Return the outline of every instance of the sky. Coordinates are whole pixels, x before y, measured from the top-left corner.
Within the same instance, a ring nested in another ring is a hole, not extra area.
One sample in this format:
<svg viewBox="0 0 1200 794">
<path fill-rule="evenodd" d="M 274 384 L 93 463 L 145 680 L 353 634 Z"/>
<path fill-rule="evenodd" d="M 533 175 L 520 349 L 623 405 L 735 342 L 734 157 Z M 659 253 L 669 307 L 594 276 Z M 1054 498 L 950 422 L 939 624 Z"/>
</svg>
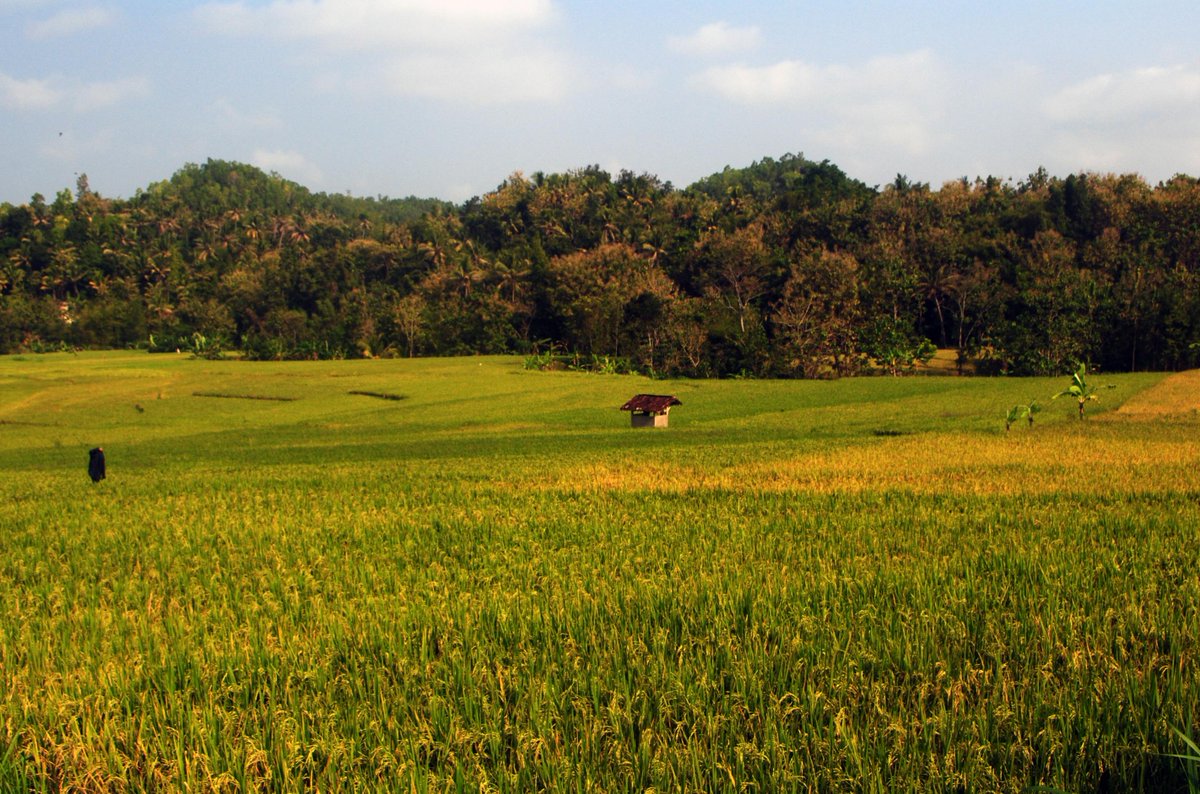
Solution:
<svg viewBox="0 0 1200 794">
<path fill-rule="evenodd" d="M 681 188 L 723 168 L 790 153 L 832 162 L 869 185 L 889 184 L 898 174 L 935 186 L 960 177 L 994 176 L 1020 181 L 1041 167 L 1058 176 L 1082 172 L 1139 173 L 1153 184 L 1177 173 L 1200 175 L 1200 2 L 1026 0 L 869 2 L 810 0 L 213 0 L 0 0 L 0 202 L 25 203 L 36 192 L 50 198 L 85 174 L 93 191 L 122 198 L 208 158 L 250 163 L 318 191 L 366 196 L 420 196 L 459 201 L 491 191 L 513 173 L 560 172 L 595 164 L 611 172 L 648 172 Z"/>
</svg>

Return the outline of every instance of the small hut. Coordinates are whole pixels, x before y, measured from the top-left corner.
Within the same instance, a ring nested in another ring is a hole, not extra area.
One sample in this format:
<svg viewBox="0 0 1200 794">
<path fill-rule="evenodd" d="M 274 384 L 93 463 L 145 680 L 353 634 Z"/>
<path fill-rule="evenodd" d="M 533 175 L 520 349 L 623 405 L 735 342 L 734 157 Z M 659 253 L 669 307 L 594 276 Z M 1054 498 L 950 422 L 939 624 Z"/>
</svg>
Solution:
<svg viewBox="0 0 1200 794">
<path fill-rule="evenodd" d="M 626 402 L 620 410 L 631 411 L 631 426 L 635 428 L 644 427 L 667 427 L 669 411 L 671 407 L 682 404 L 675 396 L 667 395 L 637 394 Z"/>
</svg>

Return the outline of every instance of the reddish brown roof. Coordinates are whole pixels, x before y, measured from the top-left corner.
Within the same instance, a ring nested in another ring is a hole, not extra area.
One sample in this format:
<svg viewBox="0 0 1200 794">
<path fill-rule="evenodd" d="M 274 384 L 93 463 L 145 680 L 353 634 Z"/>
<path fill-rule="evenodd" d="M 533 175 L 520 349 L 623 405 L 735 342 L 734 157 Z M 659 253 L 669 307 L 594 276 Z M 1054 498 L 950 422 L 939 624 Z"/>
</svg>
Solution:
<svg viewBox="0 0 1200 794">
<path fill-rule="evenodd" d="M 682 404 L 678 399 L 670 395 L 637 394 L 626 402 L 619 410 L 653 413 L 665 412 L 670 407 Z"/>
</svg>

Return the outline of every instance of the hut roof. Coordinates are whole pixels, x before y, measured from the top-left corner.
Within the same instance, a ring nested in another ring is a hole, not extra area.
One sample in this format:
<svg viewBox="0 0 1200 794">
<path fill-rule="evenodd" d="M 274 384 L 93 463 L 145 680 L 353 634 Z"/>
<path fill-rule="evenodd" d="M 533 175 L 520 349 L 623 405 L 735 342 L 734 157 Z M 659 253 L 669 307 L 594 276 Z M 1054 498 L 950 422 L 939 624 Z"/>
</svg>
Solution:
<svg viewBox="0 0 1200 794">
<path fill-rule="evenodd" d="M 637 394 L 621 406 L 620 410 L 656 413 L 661 413 L 673 406 L 682 404 L 678 399 L 671 395 Z"/>
</svg>

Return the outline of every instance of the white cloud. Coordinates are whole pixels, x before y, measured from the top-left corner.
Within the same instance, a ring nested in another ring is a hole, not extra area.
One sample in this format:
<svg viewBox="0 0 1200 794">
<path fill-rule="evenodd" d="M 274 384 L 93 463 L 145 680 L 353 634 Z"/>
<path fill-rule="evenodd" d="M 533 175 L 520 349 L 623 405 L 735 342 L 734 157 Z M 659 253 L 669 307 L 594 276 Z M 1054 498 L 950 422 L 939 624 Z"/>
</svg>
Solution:
<svg viewBox="0 0 1200 794">
<path fill-rule="evenodd" d="M 635 68 L 616 64 L 611 64 L 606 67 L 591 70 L 590 75 L 595 84 L 620 91 L 627 95 L 645 92 L 652 89 L 660 84 L 661 80 L 660 75 L 650 72 L 642 71 Z"/>
<path fill-rule="evenodd" d="M 0 13 L 4 12 L 19 11 L 51 4 L 55 0 L 0 0 Z"/>
<path fill-rule="evenodd" d="M 197 8 L 197 17 L 212 30 L 228 34 L 258 34 L 265 31 L 277 37 L 315 40 L 323 45 L 336 48 L 393 47 L 406 44 L 424 47 L 462 47 L 474 42 L 489 41 L 545 25 L 554 17 L 550 0 L 351 0 L 276 0 L 261 8 L 242 2 L 208 3 Z"/>
<path fill-rule="evenodd" d="M 115 15 L 111 10 L 98 7 L 65 9 L 42 21 L 31 23 L 26 28 L 27 35 L 35 39 L 53 38 L 67 36 L 108 25 L 115 19 Z"/>
<path fill-rule="evenodd" d="M 80 86 L 75 92 L 75 105 L 78 110 L 85 111 L 114 106 L 129 100 L 143 98 L 150 94 L 150 82 L 144 77 L 133 77 L 114 80 L 89 83 Z"/>
<path fill-rule="evenodd" d="M 281 117 L 269 112 L 245 112 L 236 108 L 228 99 L 220 98 L 209 106 L 215 117 L 224 128 L 236 130 L 253 129 L 261 130 L 282 128 L 283 124 Z"/>
<path fill-rule="evenodd" d="M 46 79 L 18 79 L 0 72 L 0 102 L 9 108 L 24 109 L 38 109 L 52 107 L 62 99 L 62 92 L 53 86 L 51 81 Z"/>
<path fill-rule="evenodd" d="M 533 51 L 524 53 L 499 54 L 486 52 L 456 54 L 455 56 L 433 53 L 399 58 L 391 62 L 387 70 L 389 87 L 397 94 L 488 105 L 524 101 L 551 101 L 562 97 L 568 89 L 567 68 L 554 53 Z"/>
<path fill-rule="evenodd" d="M 900 56 L 879 56 L 858 65 L 815 65 L 796 60 L 790 60 L 763 67 L 737 65 L 709 68 L 696 78 L 695 85 L 712 90 L 730 100 L 750 104 L 805 103 L 815 101 L 845 100 L 854 101 L 863 97 L 912 96 L 926 93 L 929 86 L 942 83 L 941 69 L 928 49 Z"/>
<path fill-rule="evenodd" d="M 264 170 L 276 172 L 287 178 L 309 186 L 322 182 L 323 176 L 321 169 L 309 161 L 300 153 L 290 150 L 276 150 L 256 149 L 251 159 L 252 164 Z"/>
<path fill-rule="evenodd" d="M 755 49 L 761 42 L 761 33 L 758 27 L 733 27 L 724 21 L 720 21 L 703 26 L 690 35 L 668 38 L 668 48 L 683 54 L 705 56 L 720 55 Z"/>
<path fill-rule="evenodd" d="M 1161 179 L 1176 173 L 1200 174 L 1200 133 L 1194 125 L 1191 129 L 1177 128 L 1168 129 L 1155 125 L 1116 130 L 1078 129 L 1061 129 L 1051 134 L 1046 146 L 1047 160 L 1059 170 L 1084 170 L 1101 172 L 1155 174 Z"/>
<path fill-rule="evenodd" d="M 1049 126 L 1048 152 L 1051 158 L 1077 169 L 1120 172 L 1135 171 L 1168 174 L 1178 171 L 1200 171 L 1200 66 L 1153 67 L 1099 75 L 1069 86 L 1047 97 L 1040 106 L 1044 120 Z"/>
<path fill-rule="evenodd" d="M 448 186 L 442 195 L 448 200 L 456 202 L 462 202 L 474 197 L 481 195 L 481 191 L 473 185 L 469 183 L 458 183 Z"/>
<path fill-rule="evenodd" d="M 0 73 L 0 103 L 16 109 L 32 110 L 53 108 L 65 104 L 71 105 L 78 111 L 84 112 L 112 106 L 131 100 L 150 95 L 150 82 L 144 77 L 135 77 L 85 83 L 68 81 L 61 78 L 19 79 Z"/>
<path fill-rule="evenodd" d="M 693 79 L 693 87 L 712 92 L 730 101 L 749 106 L 789 108 L 801 113 L 812 138 L 847 148 L 880 146 L 908 154 L 926 154 L 940 138 L 950 82 L 943 68 L 929 51 L 924 50 L 904 55 L 876 57 L 857 65 L 816 65 L 793 59 L 762 67 L 735 65 L 709 68 Z"/>
<path fill-rule="evenodd" d="M 786 102 L 802 100 L 810 94 L 815 83 L 817 69 L 800 61 L 785 61 L 766 67 L 753 67 L 742 65 L 735 65 L 710 68 L 696 78 L 693 83 L 699 87 L 710 89 L 728 100 L 749 104 Z"/>
<path fill-rule="evenodd" d="M 117 138 L 113 130 L 107 129 L 91 130 L 85 136 L 68 129 L 62 134 L 50 138 L 37 148 L 42 157 L 62 163 L 78 163 L 82 158 L 106 153 L 112 150 Z"/>
<path fill-rule="evenodd" d="M 1048 146 L 1053 158 L 1092 170 L 1120 172 L 1136 171 L 1167 175 L 1181 171 L 1192 173 L 1200 170 L 1200 70 L 1176 66 L 1141 69 L 1121 74 L 1102 75 L 1071 86 L 1047 98 L 1042 104 L 1042 110 L 1052 129 Z"/>
<path fill-rule="evenodd" d="M 265 6 L 252 6 L 244 2 L 209 3 L 196 10 L 197 17 L 206 28 L 222 34 L 270 37 L 287 41 L 312 43 L 332 57 L 349 52 L 367 57 L 366 71 L 355 74 L 354 60 L 327 61 L 328 70 L 314 76 L 314 82 L 327 91 L 367 87 L 402 95 L 481 104 L 554 100 L 564 95 L 571 83 L 568 59 L 545 43 L 543 32 L 556 16 L 551 0 L 277 0 Z"/>
<path fill-rule="evenodd" d="M 1121 74 L 1103 74 L 1068 87 L 1049 97 L 1043 104 L 1043 110 L 1051 120 L 1059 122 L 1105 122 L 1142 119 L 1166 115 L 1183 115 L 1195 118 L 1195 110 L 1200 103 L 1200 68 L 1179 66 L 1144 68 Z"/>
</svg>

